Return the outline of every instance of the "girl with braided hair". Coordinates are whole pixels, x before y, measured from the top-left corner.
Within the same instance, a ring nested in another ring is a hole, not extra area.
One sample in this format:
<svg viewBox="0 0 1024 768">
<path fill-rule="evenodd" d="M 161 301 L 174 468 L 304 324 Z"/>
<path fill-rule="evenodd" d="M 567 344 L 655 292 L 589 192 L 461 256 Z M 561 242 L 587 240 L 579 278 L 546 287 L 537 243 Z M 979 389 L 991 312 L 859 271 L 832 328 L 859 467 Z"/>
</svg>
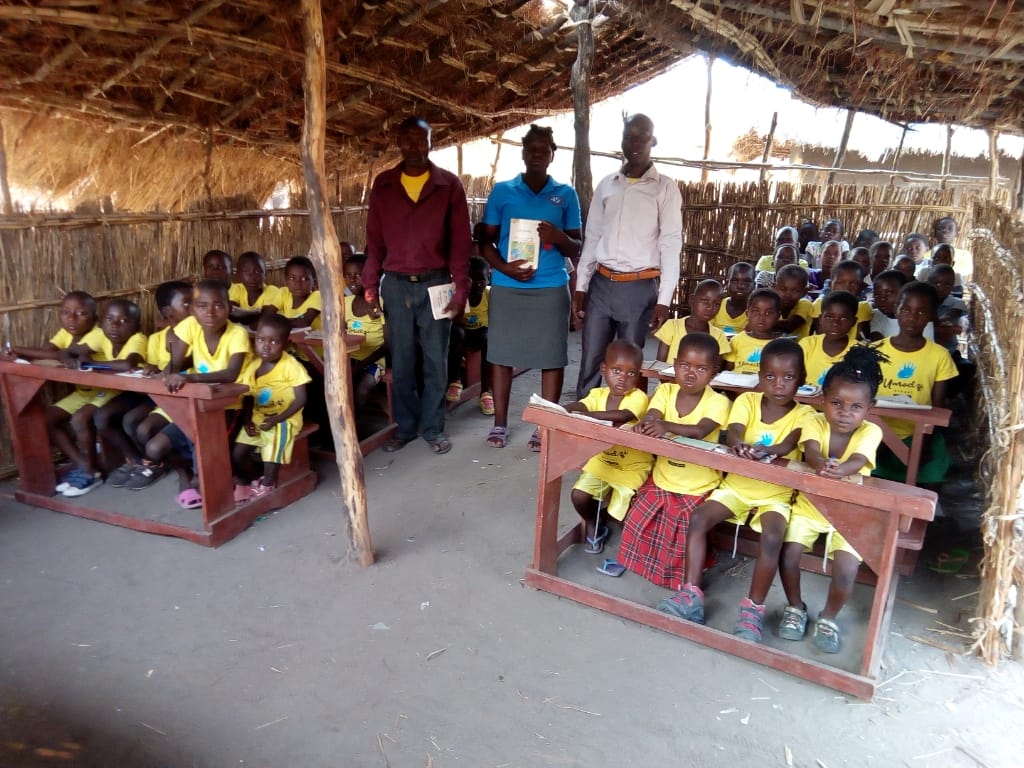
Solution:
<svg viewBox="0 0 1024 768">
<path fill-rule="evenodd" d="M 869 475 L 874 465 L 876 451 L 882 439 L 881 427 L 864 419 L 875 401 L 882 378 L 881 363 L 888 360 L 875 346 L 855 345 L 826 373 L 823 383 L 823 412 L 814 414 L 803 422 L 800 441 L 805 462 L 819 475 L 838 479 L 858 474 Z M 810 551 L 821 534 L 826 536 L 825 557 L 833 559 L 832 577 L 825 605 L 814 624 L 813 640 L 818 649 L 827 653 L 837 653 L 840 648 L 840 635 L 836 617 L 850 596 L 861 559 L 854 549 L 808 499 L 803 493 L 798 493 L 794 502 L 781 553 L 780 573 L 788 604 L 783 613 L 778 630 L 779 637 L 790 640 L 803 640 L 808 620 L 806 604 L 802 600 L 800 582 L 800 560 L 803 552 Z"/>
</svg>

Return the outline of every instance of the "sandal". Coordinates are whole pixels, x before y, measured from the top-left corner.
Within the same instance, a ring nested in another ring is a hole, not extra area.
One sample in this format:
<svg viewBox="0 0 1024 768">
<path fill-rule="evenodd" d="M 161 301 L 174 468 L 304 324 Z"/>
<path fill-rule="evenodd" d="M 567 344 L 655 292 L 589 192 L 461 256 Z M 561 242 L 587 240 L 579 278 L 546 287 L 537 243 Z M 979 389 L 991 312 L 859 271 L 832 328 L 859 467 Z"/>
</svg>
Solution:
<svg viewBox="0 0 1024 768">
<path fill-rule="evenodd" d="M 488 416 L 493 416 L 495 412 L 495 405 L 493 396 L 491 392 L 483 392 L 480 396 L 479 402 L 482 414 Z"/>
<path fill-rule="evenodd" d="M 460 401 L 463 388 L 461 382 L 454 382 L 448 385 L 445 398 L 448 403 L 457 403 Z"/>
<path fill-rule="evenodd" d="M 967 550 L 960 548 L 954 548 L 946 552 L 940 553 L 936 558 L 934 563 L 929 566 L 931 571 L 942 574 L 955 574 L 962 570 L 969 560 L 970 554 Z"/>
<path fill-rule="evenodd" d="M 383 445 L 382 449 L 384 452 L 391 453 L 400 450 L 412 441 L 412 437 L 408 439 L 399 437 L 394 437 L 389 440 Z"/>
<path fill-rule="evenodd" d="M 202 499 L 197 489 L 193 488 L 187 488 L 179 493 L 175 498 L 177 504 L 183 509 L 190 510 L 202 507 Z"/>
<path fill-rule="evenodd" d="M 507 446 L 509 439 L 509 431 L 507 427 L 501 426 L 494 426 L 489 432 L 486 438 L 486 442 L 490 447 L 499 448 L 503 448 Z"/>
<path fill-rule="evenodd" d="M 605 545 L 611 534 L 611 529 L 606 525 L 601 528 L 593 537 L 586 537 L 586 546 L 583 551 L 588 554 L 600 554 L 604 551 Z"/>
<path fill-rule="evenodd" d="M 249 484 L 236 484 L 234 487 L 234 492 L 233 497 L 236 504 L 241 504 L 250 501 L 253 497 L 253 491 Z"/>
<path fill-rule="evenodd" d="M 426 440 L 432 451 L 436 454 L 440 455 L 448 453 L 452 447 L 451 443 L 445 436 L 441 436 L 432 440 Z"/>
<path fill-rule="evenodd" d="M 541 452 L 541 436 L 538 428 L 532 434 L 527 444 L 528 449 L 533 452 Z"/>
</svg>

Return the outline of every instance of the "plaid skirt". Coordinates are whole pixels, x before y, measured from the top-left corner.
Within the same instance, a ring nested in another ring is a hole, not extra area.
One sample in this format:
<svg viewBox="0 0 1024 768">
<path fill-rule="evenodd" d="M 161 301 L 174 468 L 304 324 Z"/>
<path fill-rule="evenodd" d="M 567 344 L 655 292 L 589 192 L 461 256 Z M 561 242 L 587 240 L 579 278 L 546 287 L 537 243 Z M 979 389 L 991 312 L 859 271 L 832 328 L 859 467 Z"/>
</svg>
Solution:
<svg viewBox="0 0 1024 768">
<path fill-rule="evenodd" d="M 661 489 L 649 478 L 635 494 L 626 519 L 617 558 L 620 564 L 659 586 L 677 590 L 681 588 L 685 571 L 685 557 L 690 513 L 707 497 L 674 493 Z"/>
</svg>

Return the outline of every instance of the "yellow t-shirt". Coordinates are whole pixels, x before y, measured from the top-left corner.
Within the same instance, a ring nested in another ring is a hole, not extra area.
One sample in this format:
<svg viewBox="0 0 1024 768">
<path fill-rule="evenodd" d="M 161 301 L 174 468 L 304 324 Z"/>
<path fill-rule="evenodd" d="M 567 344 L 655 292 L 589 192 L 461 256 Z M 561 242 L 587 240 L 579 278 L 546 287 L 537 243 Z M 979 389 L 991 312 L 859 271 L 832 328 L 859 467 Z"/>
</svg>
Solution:
<svg viewBox="0 0 1024 768">
<path fill-rule="evenodd" d="M 245 285 L 241 283 L 232 283 L 229 290 L 229 300 L 233 303 L 237 304 L 239 308 L 245 311 L 252 311 L 260 309 L 265 306 L 276 306 L 280 311 L 285 297 L 280 296 L 282 291 L 287 295 L 286 299 L 290 302 L 291 297 L 287 289 L 266 284 L 263 290 L 254 302 L 250 303 L 248 299 L 248 293 Z"/>
<path fill-rule="evenodd" d="M 685 325 L 685 318 L 668 319 L 655 334 L 655 338 L 664 343 L 668 346 L 667 362 L 674 362 L 677 355 L 679 346 L 682 339 L 688 332 Z M 729 340 L 721 329 L 709 323 L 709 334 L 718 342 L 720 355 L 724 357 L 732 348 Z"/>
<path fill-rule="evenodd" d="M 295 319 L 300 318 L 312 309 L 318 312 L 311 325 L 312 330 L 322 330 L 322 298 L 319 290 L 312 291 L 298 307 L 293 307 L 294 298 L 287 288 L 281 288 L 279 295 L 280 304 L 277 304 L 278 312 L 288 319 Z"/>
<path fill-rule="evenodd" d="M 230 359 L 234 354 L 241 353 L 245 354 L 247 363 L 251 352 L 251 344 L 247 330 L 239 324 L 228 322 L 214 350 L 210 350 L 207 345 L 202 327 L 195 317 L 189 317 L 174 326 L 173 333 L 191 349 L 193 365 L 189 372 L 198 373 L 209 373 L 228 369 Z"/>
<path fill-rule="evenodd" d="M 400 179 L 402 185 L 410 199 L 414 202 L 417 202 L 419 197 L 426 182 L 429 177 L 429 170 L 420 175 L 416 176 L 412 176 L 402 173 Z"/>
<path fill-rule="evenodd" d="M 92 350 L 94 361 L 126 360 L 133 354 L 139 354 L 143 361 L 147 361 L 148 343 L 146 335 L 138 332 L 128 339 L 116 355 L 114 354 L 112 341 L 102 331 L 98 334 L 91 332 L 84 337 L 81 342 Z"/>
<path fill-rule="evenodd" d="M 358 360 L 364 360 L 384 344 L 384 327 L 385 321 L 383 313 L 376 319 L 372 318 L 368 314 L 363 316 L 354 316 L 353 311 L 354 296 L 344 296 L 344 303 L 346 326 L 346 332 L 354 334 L 364 334 L 365 338 L 359 348 L 349 355 Z"/>
<path fill-rule="evenodd" d="M 730 340 L 731 350 L 725 355 L 725 359 L 734 363 L 733 370 L 737 373 L 759 373 L 761 355 L 762 349 L 773 339 L 757 339 L 752 337 L 744 331 L 737 334 Z"/>
<path fill-rule="evenodd" d="M 805 384 L 819 387 L 823 385 L 825 376 L 832 366 L 842 360 L 852 344 L 849 340 L 847 345 L 838 355 L 832 356 L 828 355 L 823 348 L 826 337 L 819 334 L 800 339 L 798 343 L 804 352 L 804 359 L 806 371 Z"/>
<path fill-rule="evenodd" d="M 794 430 L 799 429 L 804 421 L 814 414 L 814 410 L 811 406 L 797 403 L 789 412 L 774 422 L 767 423 L 762 420 L 762 403 L 764 395 L 760 392 L 746 392 L 739 395 L 734 402 L 728 417 L 728 425 L 740 424 L 744 426 L 743 442 L 752 445 L 768 446 L 776 444 L 788 437 Z M 747 499 L 769 499 L 791 490 L 779 485 L 731 473 L 722 484 Z M 793 459 L 799 455 L 799 449 L 795 447 L 790 453 L 786 454 L 784 458 Z"/>
<path fill-rule="evenodd" d="M 62 328 L 48 340 L 48 342 L 60 350 L 65 350 L 76 344 L 83 343 L 89 335 L 97 332 L 102 333 L 100 326 L 96 325 L 85 334 L 76 342 L 73 336 L 66 329 Z"/>
<path fill-rule="evenodd" d="M 794 335 L 799 339 L 807 337 L 810 333 L 812 319 L 813 305 L 811 301 L 804 296 L 797 303 L 791 311 L 789 315 L 782 319 L 788 319 L 792 317 L 801 317 L 805 320 L 798 328 L 791 332 Z"/>
<path fill-rule="evenodd" d="M 864 456 L 868 461 L 858 474 L 869 475 L 874 467 L 877 450 L 882 440 L 882 430 L 878 425 L 865 420 L 850 437 L 847 447 L 837 458 L 839 462 L 845 462 L 857 453 Z M 830 453 L 831 427 L 823 413 L 813 412 L 802 424 L 800 447 L 805 457 L 808 441 L 814 441 L 819 444 L 821 453 L 820 459 L 827 460 Z"/>
<path fill-rule="evenodd" d="M 625 486 L 637 490 L 649 476 L 653 459 L 649 453 L 620 446 L 613 446 L 593 457 L 583 466 L 582 471 L 609 483 Z M 618 409 L 630 411 L 636 418 L 624 424 L 623 428 L 630 427 L 642 418 L 647 411 L 648 399 L 646 393 L 639 389 L 634 389 L 623 397 Z M 580 401 L 590 412 L 606 410 L 611 391 L 609 387 L 596 387 L 589 392 L 587 396 Z"/>
<path fill-rule="evenodd" d="M 755 272 L 766 271 L 776 271 L 774 254 L 766 254 L 759 258 L 755 266 Z M 808 268 L 808 263 L 805 259 L 801 258 L 798 261 L 798 265 L 806 269 Z"/>
<path fill-rule="evenodd" d="M 849 333 L 851 340 L 856 341 L 859 327 L 861 323 L 870 322 L 874 315 L 874 309 L 870 303 L 866 301 L 860 301 L 858 305 L 857 320 Z M 812 313 L 811 317 L 815 319 L 820 317 L 823 296 L 819 296 L 812 305 Z"/>
<path fill-rule="evenodd" d="M 253 399 L 253 423 L 258 425 L 267 417 L 278 415 L 291 406 L 295 398 L 295 388 L 310 382 L 311 378 L 304 367 L 289 353 L 285 352 L 275 366 L 268 372 L 261 376 L 257 376 L 257 372 L 263 361 L 255 357 L 245 365 L 237 381 L 247 386 Z M 302 428 L 302 413 L 301 409 L 287 419 L 289 426 L 294 430 L 293 434 Z"/>
<path fill-rule="evenodd" d="M 890 337 L 880 341 L 879 350 L 889 358 L 889 362 L 881 363 L 882 381 L 878 391 L 879 396 L 907 395 L 917 404 L 931 405 L 932 386 L 937 382 L 957 377 L 957 368 L 948 351 L 932 341 L 927 341 L 922 349 L 911 353 L 899 351 L 893 345 Z M 901 440 L 913 435 L 913 423 L 905 420 L 885 419 Z"/>
<path fill-rule="evenodd" d="M 747 315 L 745 309 L 738 317 L 731 317 L 727 310 L 727 299 L 723 299 L 718 312 L 715 317 L 711 319 L 710 324 L 719 328 L 727 334 L 733 334 L 738 333 L 744 330 L 747 324 Z"/>
<path fill-rule="evenodd" d="M 721 425 L 725 424 L 729 411 L 730 404 L 728 398 L 707 386 L 700 400 L 690 413 L 681 416 L 676 409 L 676 402 L 680 387 L 676 382 L 666 382 L 659 385 L 648 406 L 648 411 L 656 410 L 662 413 L 665 421 L 687 425 L 696 425 L 707 417 L 719 425 L 700 438 L 716 442 Z M 671 492 L 697 496 L 703 495 L 717 486 L 723 476 L 719 470 L 688 463 L 672 458 L 657 455 L 652 474 L 654 482 L 659 488 Z"/>
<path fill-rule="evenodd" d="M 467 305 L 464 313 L 459 320 L 460 324 L 468 330 L 475 330 L 489 326 L 489 304 L 490 286 L 487 286 L 484 290 L 480 303 L 476 305 L 470 305 L 467 299 Z"/>
</svg>

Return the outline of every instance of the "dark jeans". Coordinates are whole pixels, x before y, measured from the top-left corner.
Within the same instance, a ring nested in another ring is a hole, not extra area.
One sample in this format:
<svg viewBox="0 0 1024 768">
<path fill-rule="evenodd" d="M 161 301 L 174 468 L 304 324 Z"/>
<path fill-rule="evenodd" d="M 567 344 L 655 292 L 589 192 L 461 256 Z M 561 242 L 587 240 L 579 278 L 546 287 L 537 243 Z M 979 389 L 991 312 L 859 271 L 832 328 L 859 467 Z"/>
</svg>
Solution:
<svg viewBox="0 0 1024 768">
<path fill-rule="evenodd" d="M 616 283 L 595 272 L 589 285 L 582 335 L 582 345 L 577 394 L 577 400 L 584 397 L 600 382 L 600 366 L 604 359 L 605 349 L 611 341 L 617 338 L 632 341 L 643 349 L 647 338 L 650 319 L 657 302 L 659 281 L 655 279 Z"/>
<path fill-rule="evenodd" d="M 397 424 L 397 438 L 410 441 L 419 434 L 426 440 L 434 440 L 444 435 L 445 417 L 445 394 L 447 386 L 447 358 L 451 320 L 434 320 L 427 290 L 429 286 L 446 284 L 451 279 L 439 274 L 418 282 L 412 282 L 387 273 L 382 282 L 380 292 L 384 308 L 392 368 L 392 389 L 394 414 Z M 417 346 L 422 353 L 422 391 L 417 386 L 416 355 Z"/>
</svg>

